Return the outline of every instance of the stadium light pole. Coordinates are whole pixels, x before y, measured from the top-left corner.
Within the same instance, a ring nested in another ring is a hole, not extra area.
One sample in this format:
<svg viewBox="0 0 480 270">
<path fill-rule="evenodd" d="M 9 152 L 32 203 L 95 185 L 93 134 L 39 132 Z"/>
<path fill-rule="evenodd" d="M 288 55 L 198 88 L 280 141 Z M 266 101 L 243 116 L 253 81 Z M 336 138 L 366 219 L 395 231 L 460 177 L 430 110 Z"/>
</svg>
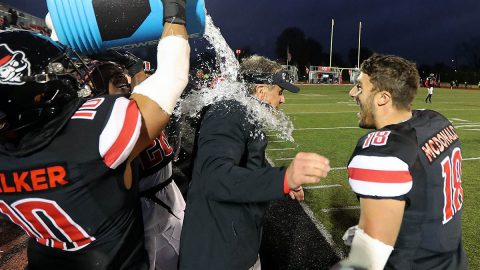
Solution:
<svg viewBox="0 0 480 270">
<path fill-rule="evenodd" d="M 357 58 L 358 56 L 357 61 L 357 68 L 360 68 L 360 58 L 361 42 L 361 37 L 362 27 L 362 23 L 360 20 L 359 24 L 359 28 L 358 41 L 358 53 Z"/>
<path fill-rule="evenodd" d="M 332 54 L 333 44 L 333 40 L 334 24 L 334 20 L 332 17 L 331 22 L 331 31 L 330 48 L 330 58 L 329 65 L 331 68 L 332 64 Z"/>
</svg>

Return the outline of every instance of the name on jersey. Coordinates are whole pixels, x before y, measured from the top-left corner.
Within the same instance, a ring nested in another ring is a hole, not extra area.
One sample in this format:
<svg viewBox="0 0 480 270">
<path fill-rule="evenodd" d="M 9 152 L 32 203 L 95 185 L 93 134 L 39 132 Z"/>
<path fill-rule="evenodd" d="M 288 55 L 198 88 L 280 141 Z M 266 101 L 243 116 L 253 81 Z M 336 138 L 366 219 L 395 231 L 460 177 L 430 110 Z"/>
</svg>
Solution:
<svg viewBox="0 0 480 270">
<path fill-rule="evenodd" d="M 68 184 L 67 175 L 67 171 L 65 167 L 61 165 L 56 165 L 43 168 L 19 171 L 0 172 L 0 194 L 42 191 L 56 188 Z"/>
<path fill-rule="evenodd" d="M 427 158 L 430 163 L 434 162 L 441 154 L 449 148 L 452 144 L 458 140 L 458 136 L 453 126 L 449 124 L 449 126 L 445 128 L 430 138 L 426 140 L 426 141 L 422 147 L 422 149 Z"/>
</svg>

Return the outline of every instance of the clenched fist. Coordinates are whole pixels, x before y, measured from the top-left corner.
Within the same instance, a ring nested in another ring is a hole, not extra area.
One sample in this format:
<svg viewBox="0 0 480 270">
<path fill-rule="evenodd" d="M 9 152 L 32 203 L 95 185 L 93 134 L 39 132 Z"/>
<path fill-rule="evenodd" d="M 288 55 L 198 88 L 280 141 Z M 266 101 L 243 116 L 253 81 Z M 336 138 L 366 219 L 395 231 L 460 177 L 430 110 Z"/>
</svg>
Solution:
<svg viewBox="0 0 480 270">
<path fill-rule="evenodd" d="M 291 163 L 286 170 L 286 174 L 289 187 L 291 190 L 295 190 L 304 184 L 318 183 L 320 180 L 320 178 L 325 178 L 330 170 L 329 160 L 322 156 L 315 153 L 299 152 Z"/>
</svg>

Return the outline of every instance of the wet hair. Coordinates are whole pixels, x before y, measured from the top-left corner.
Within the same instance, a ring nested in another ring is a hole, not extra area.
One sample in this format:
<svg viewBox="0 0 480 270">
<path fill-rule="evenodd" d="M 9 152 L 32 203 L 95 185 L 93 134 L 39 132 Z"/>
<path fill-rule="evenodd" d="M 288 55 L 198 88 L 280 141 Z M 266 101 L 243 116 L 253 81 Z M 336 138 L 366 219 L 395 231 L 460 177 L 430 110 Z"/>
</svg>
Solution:
<svg viewBox="0 0 480 270">
<path fill-rule="evenodd" d="M 388 55 L 374 54 L 362 63 L 360 70 L 369 76 L 374 88 L 373 91 L 388 91 L 392 96 L 393 106 L 399 109 L 405 109 L 410 110 L 414 97 L 416 96 L 419 85 L 419 76 L 416 64 L 398 56 Z"/>
<path fill-rule="evenodd" d="M 283 70 L 283 67 L 279 64 L 262 56 L 254 55 L 249 57 L 242 60 L 239 71 L 240 75 L 243 74 L 274 74 Z M 248 83 L 247 88 L 249 94 L 255 94 L 256 84 Z M 273 85 L 268 87 L 273 88 Z"/>
</svg>

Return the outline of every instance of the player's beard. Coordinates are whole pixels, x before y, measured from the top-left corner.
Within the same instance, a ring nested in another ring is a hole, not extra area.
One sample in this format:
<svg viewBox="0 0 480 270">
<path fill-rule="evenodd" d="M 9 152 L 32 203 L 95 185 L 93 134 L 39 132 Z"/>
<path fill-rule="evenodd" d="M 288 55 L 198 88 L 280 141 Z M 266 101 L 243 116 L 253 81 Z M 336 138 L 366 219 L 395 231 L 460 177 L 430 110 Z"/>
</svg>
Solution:
<svg viewBox="0 0 480 270">
<path fill-rule="evenodd" d="M 359 123 L 359 127 L 365 129 L 373 129 L 375 128 L 374 115 L 373 111 L 374 107 L 373 102 L 374 104 L 374 95 L 370 95 L 364 103 L 360 102 L 360 112 L 358 113 Z"/>
</svg>

